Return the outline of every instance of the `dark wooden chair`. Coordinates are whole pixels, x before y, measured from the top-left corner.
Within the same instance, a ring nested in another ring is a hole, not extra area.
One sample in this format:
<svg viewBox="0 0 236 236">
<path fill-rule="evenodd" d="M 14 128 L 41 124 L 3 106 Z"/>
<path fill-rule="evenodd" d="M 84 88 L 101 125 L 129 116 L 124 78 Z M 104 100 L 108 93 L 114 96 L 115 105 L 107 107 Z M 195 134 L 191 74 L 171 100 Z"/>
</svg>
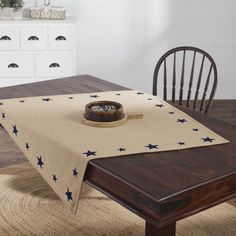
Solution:
<svg viewBox="0 0 236 236">
<path fill-rule="evenodd" d="M 199 107 L 199 111 L 206 113 L 208 112 L 214 97 L 217 85 L 217 80 L 218 78 L 216 65 L 212 57 L 206 52 L 201 49 L 187 46 L 183 46 L 172 49 L 167 52 L 161 57 L 156 65 L 153 78 L 153 95 L 157 95 L 157 83 L 160 78 L 160 69 L 162 66 L 163 72 L 163 97 L 165 101 L 168 100 L 168 92 L 167 85 L 169 80 L 172 85 L 171 92 L 171 98 L 170 100 L 174 103 L 176 103 L 176 94 L 177 86 L 179 86 L 179 92 L 178 105 L 184 105 L 185 103 L 187 108 L 192 107 L 195 111 Z M 185 79 L 186 61 L 186 53 L 191 53 L 192 55 L 190 61 L 191 72 L 187 79 Z M 181 72 L 179 76 L 177 74 L 177 55 L 181 54 L 181 59 L 180 64 L 181 68 Z M 171 60 L 172 64 L 171 72 L 171 76 L 168 76 L 169 68 L 167 68 L 167 61 Z M 204 84 L 203 83 L 203 70 L 208 69 L 205 64 L 207 64 L 209 68 L 208 73 L 206 73 Z M 191 99 L 192 92 L 193 88 L 193 83 L 197 82 L 196 83 L 195 90 L 194 99 Z M 199 68 L 196 68 L 196 57 L 201 58 Z M 202 83 L 204 86 L 203 91 L 200 99 L 198 99 L 200 94 L 200 90 Z M 186 90 L 186 99 L 184 99 L 184 90 Z M 184 89 L 184 85 L 187 85 L 187 89 Z M 197 69 L 199 71 L 195 77 Z M 208 94 L 208 89 L 210 90 L 209 97 Z M 211 83 L 211 89 L 209 89 L 210 85 Z M 167 77 L 171 77 L 170 80 Z"/>
</svg>

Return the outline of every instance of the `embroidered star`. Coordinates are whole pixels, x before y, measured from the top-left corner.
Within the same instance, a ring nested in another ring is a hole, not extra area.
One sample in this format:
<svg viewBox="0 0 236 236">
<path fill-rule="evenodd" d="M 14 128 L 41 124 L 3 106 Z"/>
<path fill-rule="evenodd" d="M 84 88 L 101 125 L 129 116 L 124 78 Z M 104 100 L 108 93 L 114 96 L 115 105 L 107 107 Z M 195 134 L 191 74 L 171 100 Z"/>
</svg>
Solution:
<svg viewBox="0 0 236 236">
<path fill-rule="evenodd" d="M 156 104 L 156 108 L 157 107 L 161 108 L 165 106 L 162 104 Z"/>
<path fill-rule="evenodd" d="M 5 113 L 2 113 L 2 118 L 5 119 Z"/>
<path fill-rule="evenodd" d="M 3 105 L 5 103 L 1 102 L 0 101 L 0 105 Z"/>
<path fill-rule="evenodd" d="M 188 121 L 185 119 L 178 119 L 177 122 L 184 123 Z"/>
<path fill-rule="evenodd" d="M 119 148 L 118 150 L 121 152 L 126 151 L 126 149 L 124 148 Z"/>
<path fill-rule="evenodd" d="M 53 181 L 56 183 L 58 179 L 55 174 L 54 176 L 53 174 Z"/>
<path fill-rule="evenodd" d="M 94 151 L 88 151 L 90 150 L 86 151 L 88 152 L 82 153 L 88 157 L 91 156 L 96 156 L 96 153 L 98 152 Z"/>
<path fill-rule="evenodd" d="M 21 103 L 22 103 L 26 102 L 23 100 L 18 101 Z"/>
<path fill-rule="evenodd" d="M 154 149 L 158 149 L 158 145 L 148 144 L 148 145 L 144 147 L 146 147 L 150 149 L 150 150 Z"/>
<path fill-rule="evenodd" d="M 208 137 L 204 138 L 202 138 L 203 142 L 213 142 L 215 139 Z"/>
<path fill-rule="evenodd" d="M 73 97 L 68 97 L 68 99 L 72 99 L 71 100 L 75 98 Z"/>
<path fill-rule="evenodd" d="M 98 98 L 100 96 L 96 95 L 90 95 L 91 98 Z"/>
<path fill-rule="evenodd" d="M 13 133 L 17 136 L 18 135 L 18 131 L 16 125 L 11 126 L 13 127 Z"/>
<path fill-rule="evenodd" d="M 53 99 L 47 98 L 43 98 L 42 101 L 44 101 L 48 102 L 52 100 Z"/>
<path fill-rule="evenodd" d="M 200 131 L 199 130 L 198 128 L 193 128 L 192 130 L 196 132 Z"/>
<path fill-rule="evenodd" d="M 139 95 L 143 95 L 143 93 L 142 92 L 138 92 L 135 94 Z"/>
<path fill-rule="evenodd" d="M 27 143 L 25 143 L 25 147 L 28 151 L 29 148 L 29 144 Z"/>
<path fill-rule="evenodd" d="M 185 142 L 180 142 L 178 143 L 180 146 L 185 145 Z"/>
<path fill-rule="evenodd" d="M 42 157 L 41 156 L 36 158 L 38 159 L 37 165 L 39 165 L 42 170 L 42 167 L 44 164 L 43 160 L 42 162 Z"/>
<path fill-rule="evenodd" d="M 169 112 L 169 114 L 174 115 L 172 114 L 176 114 L 173 112 Z"/>
<path fill-rule="evenodd" d="M 70 200 L 73 201 L 72 194 L 73 193 L 69 191 L 69 188 L 67 188 L 67 192 L 65 192 L 66 195 L 69 203 Z"/>
<path fill-rule="evenodd" d="M 77 168 L 73 169 L 73 176 L 77 177 L 78 175 L 78 173 L 76 169 Z"/>
</svg>

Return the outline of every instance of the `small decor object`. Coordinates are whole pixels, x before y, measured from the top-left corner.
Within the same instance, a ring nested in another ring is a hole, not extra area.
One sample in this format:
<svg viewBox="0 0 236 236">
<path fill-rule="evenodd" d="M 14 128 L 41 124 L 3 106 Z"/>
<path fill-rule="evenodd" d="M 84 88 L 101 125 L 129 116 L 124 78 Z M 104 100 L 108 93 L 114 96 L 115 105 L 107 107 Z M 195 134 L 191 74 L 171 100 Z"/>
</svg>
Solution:
<svg viewBox="0 0 236 236">
<path fill-rule="evenodd" d="M 51 19 L 65 19 L 66 16 L 66 12 L 65 8 L 59 7 L 51 7 Z"/>
<path fill-rule="evenodd" d="M 86 105 L 85 110 L 85 118 L 92 121 L 101 122 L 111 122 L 120 120 L 124 118 L 123 107 L 120 103 L 111 101 L 95 101 L 97 102 L 92 102 Z"/>
<path fill-rule="evenodd" d="M 50 6 L 50 0 L 44 0 L 44 5 L 41 7 L 34 7 L 30 9 L 30 14 L 31 18 L 52 19 L 65 19 L 66 15 L 66 11 L 65 8 L 61 7 Z"/>
<path fill-rule="evenodd" d="M 41 18 L 44 19 L 50 19 L 51 17 L 51 9 L 49 7 L 45 7 L 43 8 L 42 9 L 41 14 Z"/>
<path fill-rule="evenodd" d="M 34 19 L 41 18 L 41 11 L 44 9 L 41 7 L 34 7 L 30 9 L 30 14 L 31 18 L 36 18 Z"/>
<path fill-rule="evenodd" d="M 120 103 L 112 101 L 95 101 L 97 102 L 92 102 L 86 105 L 85 108 L 85 113 L 83 119 L 82 117 L 82 122 L 87 125 L 97 127 L 104 127 L 102 128 L 114 127 L 118 126 L 123 125 L 127 122 L 128 119 L 141 119 L 143 118 L 143 114 L 132 113 L 126 114 L 123 111 L 123 107 Z"/>
<path fill-rule="evenodd" d="M 110 101 L 95 101 L 97 102 L 92 102 L 86 105 L 85 108 L 85 113 L 83 118 L 82 119 L 83 123 L 90 126 L 99 127 L 113 127 L 118 126 L 123 124 L 127 122 L 127 117 L 123 112 L 123 108 L 122 104 L 116 102 Z"/>
<path fill-rule="evenodd" d="M 18 19 L 22 19 L 22 8 L 24 4 L 23 0 L 0 0 L 0 8 L 1 6 L 0 13 L 0 18 L 4 20 Z"/>
<path fill-rule="evenodd" d="M 30 16 L 31 18 L 42 19 L 65 19 L 66 15 L 66 11 L 65 8 L 59 7 L 55 7 L 52 6 L 48 7 L 34 7 L 30 9 Z"/>
</svg>

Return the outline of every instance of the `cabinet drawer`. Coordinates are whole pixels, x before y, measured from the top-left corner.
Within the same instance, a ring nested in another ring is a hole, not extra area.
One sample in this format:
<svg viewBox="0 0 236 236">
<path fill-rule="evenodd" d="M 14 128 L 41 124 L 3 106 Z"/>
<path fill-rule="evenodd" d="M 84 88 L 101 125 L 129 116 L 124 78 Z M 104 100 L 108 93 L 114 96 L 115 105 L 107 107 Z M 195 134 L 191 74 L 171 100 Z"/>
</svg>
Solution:
<svg viewBox="0 0 236 236">
<path fill-rule="evenodd" d="M 74 50 L 76 47 L 76 31 L 75 24 L 61 24 L 59 25 L 50 25 L 49 28 L 49 46 L 50 50 Z"/>
<path fill-rule="evenodd" d="M 19 28 L 18 26 L 6 25 L 0 25 L 0 51 L 5 50 L 3 51 L 15 50 L 19 50 Z"/>
<path fill-rule="evenodd" d="M 40 53 L 36 54 L 35 62 L 36 66 L 36 77 L 54 77 L 58 78 L 61 77 L 72 76 L 76 74 L 76 54 L 74 53 Z"/>
<path fill-rule="evenodd" d="M 29 53 L 13 53 L 10 52 L 6 53 L 0 53 L 0 76 L 1 78 L 6 77 L 19 77 L 17 78 L 26 77 L 34 77 L 34 55 Z"/>
<path fill-rule="evenodd" d="M 40 50 L 47 50 L 47 27 L 44 25 L 36 25 L 38 26 L 32 25 L 26 25 L 21 27 L 21 49 L 24 50 L 35 50 L 33 51 Z"/>
</svg>

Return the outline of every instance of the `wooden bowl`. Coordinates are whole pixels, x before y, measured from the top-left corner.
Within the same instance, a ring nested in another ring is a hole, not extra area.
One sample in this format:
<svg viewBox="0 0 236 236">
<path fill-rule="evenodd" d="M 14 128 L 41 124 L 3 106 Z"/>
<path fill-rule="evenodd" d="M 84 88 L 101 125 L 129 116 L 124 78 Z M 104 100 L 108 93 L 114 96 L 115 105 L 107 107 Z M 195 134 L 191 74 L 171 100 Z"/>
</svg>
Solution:
<svg viewBox="0 0 236 236">
<path fill-rule="evenodd" d="M 84 118 L 87 120 L 97 122 L 115 122 L 121 120 L 125 118 L 125 115 L 123 111 L 123 107 L 120 103 L 112 101 L 95 101 L 97 102 L 92 102 L 86 105 L 85 107 L 85 111 Z"/>
</svg>

